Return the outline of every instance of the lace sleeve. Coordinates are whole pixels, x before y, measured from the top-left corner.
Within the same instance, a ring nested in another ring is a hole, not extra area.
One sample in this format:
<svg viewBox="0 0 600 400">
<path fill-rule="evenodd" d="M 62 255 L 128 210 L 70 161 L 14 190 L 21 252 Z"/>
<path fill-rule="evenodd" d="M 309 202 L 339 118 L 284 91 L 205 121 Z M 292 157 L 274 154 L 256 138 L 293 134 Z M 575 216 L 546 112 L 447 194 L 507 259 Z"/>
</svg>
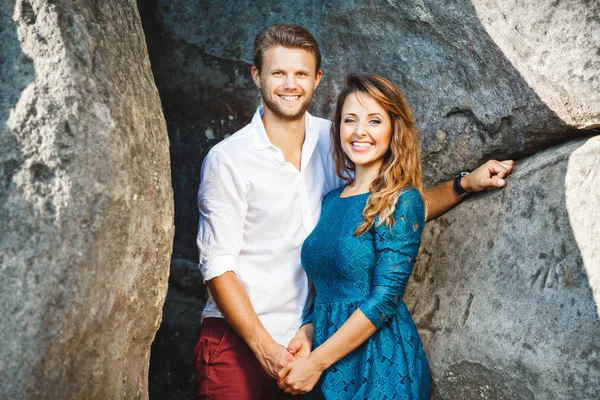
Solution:
<svg viewBox="0 0 600 400">
<path fill-rule="evenodd" d="M 404 190 L 397 203 L 394 214 L 395 224 L 389 227 L 384 224 L 371 228 L 374 232 L 374 244 L 376 255 L 376 266 L 374 272 L 372 285 L 368 299 L 359 307 L 371 322 L 378 328 L 390 317 L 395 313 L 401 300 L 413 268 L 420 244 L 420 240 L 425 219 L 423 202 L 419 192 L 415 188 Z"/>
</svg>

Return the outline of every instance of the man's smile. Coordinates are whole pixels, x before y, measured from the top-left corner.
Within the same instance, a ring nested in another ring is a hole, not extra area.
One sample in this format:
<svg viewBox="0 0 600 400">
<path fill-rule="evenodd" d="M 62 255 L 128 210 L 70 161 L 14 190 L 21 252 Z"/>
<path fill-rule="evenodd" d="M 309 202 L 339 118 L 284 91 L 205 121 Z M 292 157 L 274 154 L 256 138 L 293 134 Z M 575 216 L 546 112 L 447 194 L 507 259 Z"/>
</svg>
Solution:
<svg viewBox="0 0 600 400">
<path fill-rule="evenodd" d="M 299 95 L 287 95 L 279 94 L 278 96 L 283 100 L 286 102 L 289 102 L 293 103 L 298 101 L 299 100 L 301 96 Z"/>
</svg>

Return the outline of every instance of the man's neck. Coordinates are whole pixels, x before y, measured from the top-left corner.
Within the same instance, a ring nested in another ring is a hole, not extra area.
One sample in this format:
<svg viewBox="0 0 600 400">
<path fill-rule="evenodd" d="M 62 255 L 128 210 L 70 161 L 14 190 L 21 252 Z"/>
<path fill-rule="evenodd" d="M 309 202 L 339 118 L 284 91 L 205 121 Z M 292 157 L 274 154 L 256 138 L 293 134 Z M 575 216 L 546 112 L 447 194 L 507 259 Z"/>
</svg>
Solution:
<svg viewBox="0 0 600 400">
<path fill-rule="evenodd" d="M 272 144 L 281 150 L 284 156 L 286 161 L 292 163 L 300 171 L 300 164 L 302 148 L 305 139 L 306 117 L 306 112 L 301 119 L 293 121 L 288 121 L 277 118 L 266 106 L 262 119 L 267 135 Z"/>
</svg>

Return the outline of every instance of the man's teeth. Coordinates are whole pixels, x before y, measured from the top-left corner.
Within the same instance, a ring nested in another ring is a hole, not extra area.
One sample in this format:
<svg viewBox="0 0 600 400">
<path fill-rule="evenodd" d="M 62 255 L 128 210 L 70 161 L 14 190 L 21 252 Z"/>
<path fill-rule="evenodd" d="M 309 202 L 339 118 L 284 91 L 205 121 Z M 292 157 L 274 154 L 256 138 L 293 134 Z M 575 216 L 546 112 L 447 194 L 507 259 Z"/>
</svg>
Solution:
<svg viewBox="0 0 600 400">
<path fill-rule="evenodd" d="M 366 148 L 371 146 L 371 144 L 369 143 L 364 143 L 354 142 L 351 144 L 355 147 Z"/>
<path fill-rule="evenodd" d="M 281 97 L 285 100 L 290 101 L 294 101 L 298 99 L 299 99 L 300 96 L 289 96 L 281 95 L 283 96 L 279 96 Z"/>
</svg>

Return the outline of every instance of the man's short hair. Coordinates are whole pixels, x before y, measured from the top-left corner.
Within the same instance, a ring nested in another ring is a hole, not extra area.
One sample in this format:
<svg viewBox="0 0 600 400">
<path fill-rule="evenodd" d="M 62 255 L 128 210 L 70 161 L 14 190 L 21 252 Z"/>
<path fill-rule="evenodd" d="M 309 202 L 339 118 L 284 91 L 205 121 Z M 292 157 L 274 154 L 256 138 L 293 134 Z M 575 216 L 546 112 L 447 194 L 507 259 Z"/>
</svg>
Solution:
<svg viewBox="0 0 600 400">
<path fill-rule="evenodd" d="M 261 31 L 256 37 L 254 43 L 254 65 L 260 71 L 262 68 L 262 64 L 265 52 L 270 48 L 279 46 L 291 49 L 303 49 L 314 55 L 316 59 L 316 71 L 319 71 L 321 64 L 321 54 L 317 43 L 313 35 L 301 26 L 290 24 L 277 24 L 269 27 Z"/>
</svg>

